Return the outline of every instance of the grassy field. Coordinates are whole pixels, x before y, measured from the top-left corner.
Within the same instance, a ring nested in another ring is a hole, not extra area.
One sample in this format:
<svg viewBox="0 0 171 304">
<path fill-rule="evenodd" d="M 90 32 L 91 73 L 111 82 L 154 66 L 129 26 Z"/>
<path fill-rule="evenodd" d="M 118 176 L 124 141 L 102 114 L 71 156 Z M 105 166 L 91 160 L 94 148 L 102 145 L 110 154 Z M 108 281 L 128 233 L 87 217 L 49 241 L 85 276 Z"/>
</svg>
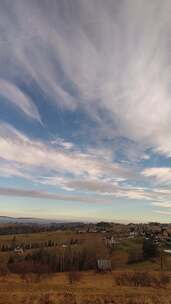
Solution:
<svg viewBox="0 0 171 304">
<path fill-rule="evenodd" d="M 57 274 L 42 277 L 39 281 L 36 281 L 36 277 L 33 275 L 28 276 L 27 278 L 23 278 L 17 275 L 10 275 L 5 278 L 0 278 L 0 304 L 24 303 L 27 304 L 98 304 L 121 304 L 125 303 L 130 304 L 167 304 L 171 303 L 171 284 L 164 288 L 138 287 L 117 286 L 114 279 L 116 274 L 115 273 L 99 274 L 92 272 L 83 272 L 79 281 L 71 284 L 69 282 L 67 273 Z"/>
<path fill-rule="evenodd" d="M 73 231 L 53 231 L 51 232 L 45 232 L 26 234 L 16 234 L 15 236 L 16 240 L 15 241 L 16 245 L 19 245 L 23 243 L 31 244 L 38 243 L 41 245 L 41 243 L 47 242 L 51 240 L 55 242 L 59 245 L 70 242 L 72 240 L 77 240 L 80 244 L 89 242 L 92 243 L 97 242 L 95 243 L 101 242 L 104 236 L 100 233 L 92 234 L 89 233 L 79 234 Z M 0 235 L 0 245 L 10 245 L 13 239 L 14 235 Z"/>
<path fill-rule="evenodd" d="M 28 243 L 32 244 L 36 243 L 40 244 L 51 240 L 55 241 L 58 245 L 47 250 L 59 251 L 62 244 L 69 243 L 73 239 L 78 239 L 78 248 L 82 246 L 90 248 L 96 248 L 98 258 L 100 258 L 107 255 L 107 251 L 104 245 L 104 234 L 100 233 L 87 233 L 79 234 L 75 232 L 71 231 L 53 231 L 51 232 L 45 232 L 25 234 L 19 234 L 15 235 L 15 241 L 16 246 L 24 243 Z M 153 262 L 149 261 L 142 262 L 138 263 L 129 264 L 127 263 L 129 255 L 130 250 L 135 251 L 142 247 L 142 239 L 138 238 L 136 239 L 125 239 L 110 252 L 110 258 L 112 262 L 113 269 L 117 269 L 116 270 L 128 268 L 132 269 L 160 270 L 160 261 Z M 14 235 L 0 235 L 0 246 L 5 245 L 10 245 L 14 237 Z M 9 251 L 0 251 L 0 263 L 6 263 L 13 252 Z M 26 250 L 25 253 L 26 254 L 32 251 L 32 250 Z M 171 261 L 167 264 L 171 266 Z"/>
<path fill-rule="evenodd" d="M 86 233 L 82 234 L 79 234 L 75 232 L 71 231 L 59 231 L 46 232 L 22 234 L 18 234 L 16 235 L 16 239 L 18 243 L 27 242 L 42 242 L 50 240 L 59 241 L 57 242 L 62 242 L 72 239 L 70 238 L 85 239 L 90 238 L 90 234 Z M 2 243 L 7 244 L 11 242 L 13 236 L 11 235 L 0 235 L 0 243 Z M 100 233 L 98 234 L 91 234 L 91 237 L 95 237 L 96 238 L 101 235 Z"/>
<path fill-rule="evenodd" d="M 32 244 L 36 243 L 40 245 L 51 240 L 55 242 L 60 246 L 63 244 L 68 243 L 73 239 L 73 240 L 77 239 L 80 245 L 85 244 L 85 245 L 90 244 L 90 245 L 96 243 L 98 246 L 98 244 L 102 244 L 102 239 L 103 237 L 101 233 L 93 234 L 87 233 L 81 234 L 71 231 L 53 231 L 51 232 L 47 232 L 33 233 L 27 234 L 7 235 L 0 235 L 0 246 L 5 245 L 9 245 L 12 243 L 14 236 L 15 238 L 15 246 L 20 245 L 23 243 Z M 0 261 L 1 261 L 9 255 L 8 253 L 0 252 Z"/>
<path fill-rule="evenodd" d="M 147 271 L 156 275 L 161 269 L 160 264 L 160 259 L 143 261 L 129 264 L 128 259 L 130 251 L 135 251 L 140 249 L 142 245 L 142 239 L 123 239 L 117 247 L 110 251 L 110 258 L 112 262 L 113 272 L 109 273 L 98 273 L 94 271 L 84 271 L 79 273 L 79 279 L 71 283 L 68 273 L 39 274 L 15 274 L 9 273 L 0 277 L 0 304 L 10 304 L 14 303 L 33 304 L 125 304 L 171 304 L 171 282 L 164 286 L 141 287 L 118 285 L 115 279 L 118 273 L 124 274 L 130 271 L 137 271 L 142 272 Z M 27 234 L 18 234 L 15 239 L 16 245 L 24 242 L 33 244 L 35 242 L 39 243 L 51 240 L 57 242 L 58 246 L 46 249 L 56 251 L 60 250 L 61 245 L 68 242 L 72 239 L 76 239 L 79 241 L 78 246 L 94 247 L 98 253 L 99 257 L 103 254 L 108 254 L 104 245 L 104 235 L 99 233 L 91 233 L 78 234 L 72 231 L 56 231 L 54 232 L 46 232 Z M 13 253 L 9 251 L 4 252 L 0 251 L 0 265 L 6 264 L 9 258 Z M 14 235 L 4 235 L 0 237 L 0 244 L 10 244 L 13 239 Z M 171 276 L 171 272 L 164 271 L 169 277 Z M 168 257 L 168 265 L 171 265 L 171 262 Z M 33 250 L 26 250 L 25 254 Z"/>
</svg>

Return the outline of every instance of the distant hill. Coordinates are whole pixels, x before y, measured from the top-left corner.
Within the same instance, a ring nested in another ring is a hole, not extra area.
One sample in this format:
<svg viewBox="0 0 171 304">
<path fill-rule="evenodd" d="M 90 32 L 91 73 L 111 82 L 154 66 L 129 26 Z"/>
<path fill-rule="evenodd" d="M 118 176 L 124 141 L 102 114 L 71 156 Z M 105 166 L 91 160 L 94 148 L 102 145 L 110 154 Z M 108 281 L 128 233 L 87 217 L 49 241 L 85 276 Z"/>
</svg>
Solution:
<svg viewBox="0 0 171 304">
<path fill-rule="evenodd" d="M 25 224 L 48 224 L 57 223 L 55 224 L 60 223 L 58 224 L 62 223 L 66 223 L 66 221 L 53 220 L 47 219 L 36 218 L 26 217 L 12 217 L 4 216 L 0 216 L 0 224 L 9 224 L 16 223 L 20 224 L 18 223 Z"/>
</svg>

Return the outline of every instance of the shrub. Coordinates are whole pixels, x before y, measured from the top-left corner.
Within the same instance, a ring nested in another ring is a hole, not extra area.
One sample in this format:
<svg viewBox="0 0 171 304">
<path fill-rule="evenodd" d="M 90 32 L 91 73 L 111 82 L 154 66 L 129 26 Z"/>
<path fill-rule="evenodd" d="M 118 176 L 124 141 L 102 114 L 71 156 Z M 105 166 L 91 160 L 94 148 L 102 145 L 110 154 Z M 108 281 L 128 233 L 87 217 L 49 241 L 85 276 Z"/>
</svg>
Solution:
<svg viewBox="0 0 171 304">
<path fill-rule="evenodd" d="M 157 275 L 158 274 L 154 274 L 147 272 L 122 272 L 124 273 L 115 274 L 114 278 L 117 285 L 129 286 L 142 287 L 162 287 L 166 286 L 167 283 L 169 283 L 169 276 L 165 274 L 162 273 Z"/>
<path fill-rule="evenodd" d="M 75 282 L 79 282 L 81 278 L 80 272 L 74 271 L 70 271 L 68 274 L 68 279 L 70 284 L 73 284 Z"/>
<path fill-rule="evenodd" d="M 161 286 L 165 286 L 166 285 L 169 283 L 170 279 L 169 275 L 165 274 L 166 273 L 161 273 L 160 276 L 160 282 Z"/>
<path fill-rule="evenodd" d="M 8 265 L 9 270 L 14 273 L 22 274 L 31 273 L 36 273 L 40 274 L 49 273 L 49 266 L 46 264 L 33 263 L 32 261 L 27 262 L 25 261 L 20 261 L 22 262 L 17 262 L 9 264 Z"/>
<path fill-rule="evenodd" d="M 143 256 L 145 260 L 153 258 L 158 256 L 158 250 L 157 246 L 152 239 L 144 239 L 143 244 Z"/>
<path fill-rule="evenodd" d="M 0 276 L 5 277 L 3 276 L 7 276 L 8 272 L 9 272 L 7 266 L 5 265 L 0 265 Z"/>
<path fill-rule="evenodd" d="M 128 264 L 130 264 L 140 262 L 144 259 L 143 258 L 142 248 L 138 248 L 140 247 L 136 248 L 132 248 L 129 252 L 128 259 Z"/>
</svg>

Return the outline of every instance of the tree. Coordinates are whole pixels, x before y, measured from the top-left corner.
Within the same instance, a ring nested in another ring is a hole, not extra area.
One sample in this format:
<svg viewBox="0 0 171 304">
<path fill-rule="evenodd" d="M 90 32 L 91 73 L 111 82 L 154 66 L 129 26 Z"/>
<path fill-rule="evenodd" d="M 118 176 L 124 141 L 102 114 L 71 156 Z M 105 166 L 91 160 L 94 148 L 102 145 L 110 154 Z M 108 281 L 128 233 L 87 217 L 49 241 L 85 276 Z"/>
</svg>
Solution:
<svg viewBox="0 0 171 304">
<path fill-rule="evenodd" d="M 158 254 L 157 246 L 152 239 L 148 238 L 150 239 L 144 239 L 143 244 L 143 255 L 144 259 L 147 259 L 145 260 L 156 257 Z"/>
<path fill-rule="evenodd" d="M 16 246 L 16 240 L 17 242 L 16 236 L 13 236 L 11 243 L 11 249 L 13 250 Z"/>
</svg>

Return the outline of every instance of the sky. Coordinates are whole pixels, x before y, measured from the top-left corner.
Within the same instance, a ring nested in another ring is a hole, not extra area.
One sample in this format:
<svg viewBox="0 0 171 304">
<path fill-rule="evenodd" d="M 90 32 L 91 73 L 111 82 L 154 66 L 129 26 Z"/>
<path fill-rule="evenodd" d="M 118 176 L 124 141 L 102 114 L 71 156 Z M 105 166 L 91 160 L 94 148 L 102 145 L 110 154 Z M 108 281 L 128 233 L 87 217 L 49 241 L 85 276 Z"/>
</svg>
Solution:
<svg viewBox="0 0 171 304">
<path fill-rule="evenodd" d="M 0 0 L 0 215 L 32 217 L 66 220 L 145 222 L 150 221 L 171 222 L 171 217 L 171 51 L 171 0 L 53 0 Z"/>
</svg>

